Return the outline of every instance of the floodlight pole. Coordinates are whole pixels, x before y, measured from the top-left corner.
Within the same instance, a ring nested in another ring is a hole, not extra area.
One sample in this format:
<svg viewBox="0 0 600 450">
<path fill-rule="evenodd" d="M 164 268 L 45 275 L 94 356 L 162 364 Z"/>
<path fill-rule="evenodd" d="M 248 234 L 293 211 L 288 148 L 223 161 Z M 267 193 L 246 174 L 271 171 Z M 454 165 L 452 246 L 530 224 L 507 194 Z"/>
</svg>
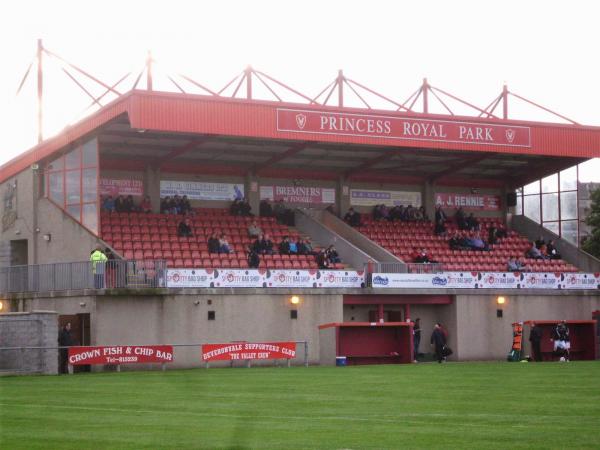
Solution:
<svg viewBox="0 0 600 450">
<path fill-rule="evenodd" d="M 37 79 L 38 90 L 37 94 L 38 98 L 38 143 L 41 143 L 43 140 L 43 67 L 42 62 L 43 48 L 42 39 L 38 39 L 37 52 L 37 63 L 38 68 Z"/>
<path fill-rule="evenodd" d="M 503 87 L 502 95 L 503 103 L 503 117 L 504 119 L 508 119 L 508 89 L 506 84 L 504 84 Z"/>
<path fill-rule="evenodd" d="M 147 90 L 152 92 L 153 88 L 152 65 L 152 57 L 151 52 L 149 49 L 148 51 L 146 63 L 147 79 Z"/>
<path fill-rule="evenodd" d="M 251 66 L 248 66 L 245 71 L 246 81 L 247 94 L 247 98 L 248 100 L 252 99 L 252 74 L 253 70 Z"/>
<path fill-rule="evenodd" d="M 343 108 L 344 104 L 343 88 L 344 78 L 343 71 L 339 70 L 338 74 L 338 78 L 337 82 L 338 86 L 338 106 Z"/>
<path fill-rule="evenodd" d="M 424 78 L 423 81 L 422 89 L 423 97 L 423 113 L 427 114 L 428 112 L 428 93 L 429 87 L 428 83 L 427 78 Z"/>
</svg>

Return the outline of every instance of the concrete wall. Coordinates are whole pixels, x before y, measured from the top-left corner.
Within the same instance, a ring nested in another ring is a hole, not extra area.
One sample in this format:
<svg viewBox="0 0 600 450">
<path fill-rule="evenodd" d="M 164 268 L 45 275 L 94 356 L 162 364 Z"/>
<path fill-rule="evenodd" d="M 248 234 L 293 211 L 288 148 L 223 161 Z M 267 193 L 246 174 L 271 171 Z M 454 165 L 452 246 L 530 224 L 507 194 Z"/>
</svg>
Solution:
<svg viewBox="0 0 600 450">
<path fill-rule="evenodd" d="M 256 294 L 235 295 L 229 290 L 221 290 L 216 294 L 207 294 L 205 290 L 191 290 L 184 293 L 169 295 L 104 295 L 92 296 L 78 294 L 48 297 L 39 296 L 35 298 L 23 300 L 23 309 L 28 310 L 41 307 L 53 308 L 61 314 L 91 313 L 91 345 L 108 345 L 216 343 L 240 340 L 257 341 L 276 341 L 281 340 L 308 341 L 310 363 L 318 363 L 319 355 L 318 326 L 325 323 L 342 321 L 342 294 L 300 294 L 301 304 L 297 307 L 298 319 L 291 319 L 289 299 L 292 293 L 270 294 L 258 289 Z M 199 347 L 176 348 L 174 367 L 191 367 L 200 365 Z M 295 363 L 303 363 L 303 349 L 299 346 Z M 208 320 L 208 311 L 215 311 L 215 320 Z"/>
<path fill-rule="evenodd" d="M 12 313 L 0 314 L 0 347 L 57 347 L 58 327 L 57 313 L 49 311 L 34 311 L 25 313 Z M 0 350 L 0 372 L 17 373 L 33 373 L 56 374 L 58 370 L 58 350 L 25 349 L 23 350 Z"/>
<path fill-rule="evenodd" d="M 21 310 L 32 311 L 37 309 L 54 310 L 61 314 L 90 313 L 92 345 L 127 344 L 168 344 L 229 342 L 236 340 L 262 341 L 283 340 L 307 340 L 309 344 L 309 359 L 312 364 L 319 361 L 319 325 L 332 322 L 369 322 L 369 310 L 377 310 L 376 300 L 372 305 L 343 305 L 343 293 L 356 293 L 357 290 L 336 290 L 332 292 L 321 289 L 274 290 L 258 289 L 191 289 L 170 291 L 121 291 L 113 295 L 85 291 L 24 298 L 25 294 L 15 296 Z M 525 291 L 514 295 L 503 293 L 507 300 L 503 308 L 503 318 L 496 318 L 496 292 L 482 294 L 474 290 L 462 293 L 448 292 L 455 297 L 453 303 L 446 305 L 412 304 L 410 308 L 411 319 L 421 318 L 422 333 L 421 352 L 430 353 L 429 340 L 435 322 L 441 322 L 448 333 L 449 346 L 455 351 L 452 360 L 504 360 L 512 343 L 512 322 L 527 320 L 590 320 L 592 311 L 600 309 L 600 293 L 585 291 L 561 291 L 544 293 Z M 200 366 L 199 347 L 193 347 L 186 349 L 176 349 L 176 366 L 187 367 Z M 300 295 L 302 302 L 298 308 L 298 319 L 291 319 L 289 297 L 293 294 Z M 385 305 L 385 311 L 403 311 L 403 305 Z M 215 311 L 215 320 L 208 320 L 208 311 Z M 298 357 L 302 359 L 302 349 L 298 348 Z M 388 295 L 404 295 L 395 292 Z"/>
<path fill-rule="evenodd" d="M 456 317 L 456 324 L 455 328 L 456 342 L 455 347 L 456 357 L 463 360 L 505 359 L 512 345 L 512 323 L 519 321 L 532 320 L 592 320 L 592 311 L 600 309 L 600 296 L 592 296 L 583 294 L 549 295 L 540 294 L 526 295 L 506 295 L 506 302 L 501 308 L 496 303 L 496 295 L 456 295 L 454 309 Z M 498 318 L 496 314 L 497 309 L 503 309 L 503 318 Z"/>
</svg>

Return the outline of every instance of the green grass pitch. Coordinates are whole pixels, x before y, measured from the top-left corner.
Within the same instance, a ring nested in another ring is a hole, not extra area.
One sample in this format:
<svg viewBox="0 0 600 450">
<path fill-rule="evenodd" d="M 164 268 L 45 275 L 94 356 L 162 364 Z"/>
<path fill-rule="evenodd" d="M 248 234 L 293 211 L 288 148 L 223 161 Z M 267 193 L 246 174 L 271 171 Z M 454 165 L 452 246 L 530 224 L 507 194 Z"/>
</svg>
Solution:
<svg viewBox="0 0 600 450">
<path fill-rule="evenodd" d="M 600 365 L 599 361 L 562 363 L 464 363 L 342 367 L 323 367 L 207 369 L 85 374 L 70 376 L 29 376 L 0 378 L 0 448 L 5 449 L 255 449 L 387 449 L 416 448 L 431 449 L 600 448 Z"/>
</svg>

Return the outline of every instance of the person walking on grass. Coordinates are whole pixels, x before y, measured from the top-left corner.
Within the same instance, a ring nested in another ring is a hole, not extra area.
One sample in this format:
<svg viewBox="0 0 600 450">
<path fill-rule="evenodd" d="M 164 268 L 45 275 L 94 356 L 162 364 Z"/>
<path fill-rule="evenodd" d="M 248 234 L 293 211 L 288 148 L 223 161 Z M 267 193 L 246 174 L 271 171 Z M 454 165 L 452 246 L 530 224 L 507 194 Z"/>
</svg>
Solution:
<svg viewBox="0 0 600 450">
<path fill-rule="evenodd" d="M 414 321 L 413 330 L 413 344 L 414 350 L 413 348 L 414 353 L 413 358 L 414 356 L 414 362 L 416 363 L 418 359 L 420 341 L 421 339 L 421 335 L 420 318 L 418 318 Z"/>
<path fill-rule="evenodd" d="M 444 348 L 446 345 L 446 337 L 441 327 L 441 323 L 436 323 L 436 324 L 432 333 L 430 341 L 432 347 L 434 347 L 435 353 L 439 364 L 445 359 L 444 352 Z"/>
<path fill-rule="evenodd" d="M 542 334 L 542 329 L 533 322 L 532 321 L 531 326 L 529 340 L 530 341 L 533 355 L 533 359 L 537 362 L 542 362 L 541 346 Z"/>
</svg>

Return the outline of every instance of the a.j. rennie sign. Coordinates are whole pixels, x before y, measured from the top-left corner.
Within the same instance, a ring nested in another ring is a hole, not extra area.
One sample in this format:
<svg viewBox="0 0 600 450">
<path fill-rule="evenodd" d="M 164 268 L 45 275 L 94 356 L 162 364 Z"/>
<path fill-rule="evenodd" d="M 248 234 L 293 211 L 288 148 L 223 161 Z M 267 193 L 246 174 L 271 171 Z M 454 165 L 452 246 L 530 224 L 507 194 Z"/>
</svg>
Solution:
<svg viewBox="0 0 600 450">
<path fill-rule="evenodd" d="M 277 108 L 277 130 L 283 132 L 307 133 L 410 140 L 510 146 L 517 147 L 531 147 L 531 131 L 529 127 L 483 123 L 477 123 L 374 115 L 311 111 L 310 110 Z"/>
</svg>

